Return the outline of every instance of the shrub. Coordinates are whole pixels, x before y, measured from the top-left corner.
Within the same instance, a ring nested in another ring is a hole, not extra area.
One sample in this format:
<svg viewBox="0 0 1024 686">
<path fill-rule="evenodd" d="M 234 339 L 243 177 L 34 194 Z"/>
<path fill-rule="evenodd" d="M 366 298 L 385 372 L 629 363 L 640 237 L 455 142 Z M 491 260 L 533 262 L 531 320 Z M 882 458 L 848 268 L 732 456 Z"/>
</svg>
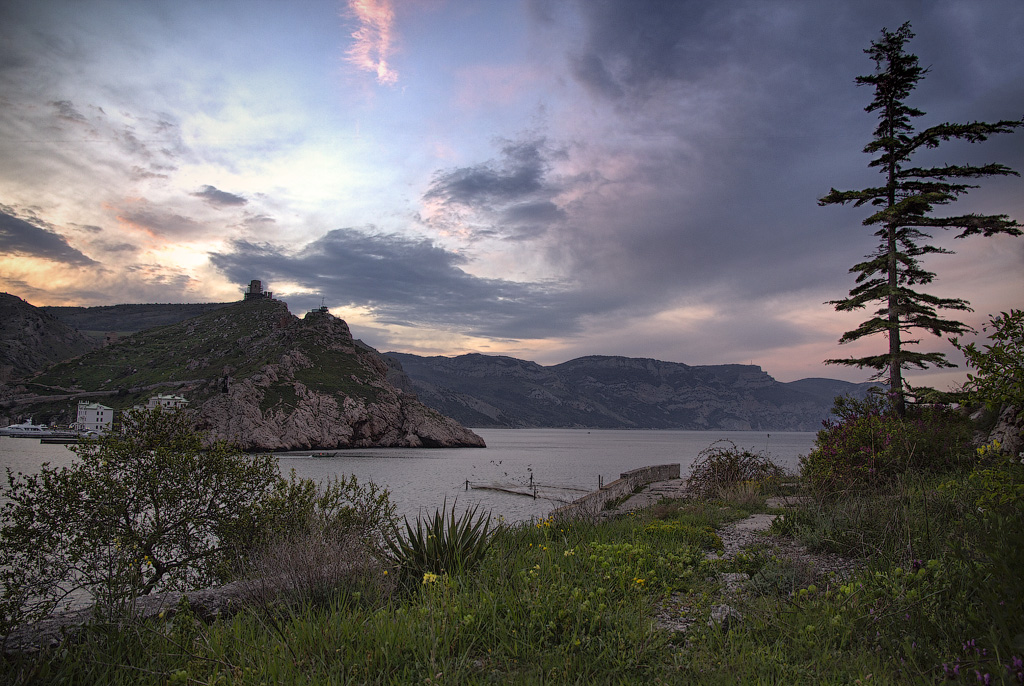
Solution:
<svg viewBox="0 0 1024 686">
<path fill-rule="evenodd" d="M 449 512 L 446 501 L 444 505 L 425 520 L 417 516 L 415 530 L 406 517 L 404 537 L 397 529 L 386 540 L 393 561 L 407 581 L 420 578 L 427 574 L 439 575 L 460 573 L 471 569 L 481 562 L 489 549 L 495 533 L 491 528 L 490 513 L 479 513 L 479 505 L 467 508 L 461 516 L 456 516 L 456 503 Z"/>
<path fill-rule="evenodd" d="M 0 528 L 0 580 L 4 589 L 5 623 L 43 616 L 83 591 L 98 601 L 116 601 L 160 589 L 182 590 L 201 587 L 216 581 L 235 543 L 236 523 L 250 516 L 279 475 L 272 457 L 245 454 L 220 442 L 205 449 L 186 412 L 127 412 L 121 431 L 75 445 L 78 459 L 57 470 L 44 465 L 36 475 L 9 474 Z"/>
<path fill-rule="evenodd" d="M 801 475 L 812 485 L 826 491 L 876 484 L 906 473 L 939 473 L 967 465 L 970 455 L 971 425 L 963 413 L 940 407 L 910 407 L 904 417 L 897 416 L 883 396 L 873 395 L 862 401 L 846 397 L 837 397 L 833 410 L 836 420 L 825 420 L 823 429 L 818 432 L 813 450 L 801 460 Z"/>
<path fill-rule="evenodd" d="M 392 586 L 384 568 L 387 535 L 394 525 L 394 506 L 390 501 L 388 491 L 372 483 L 360 484 L 355 476 L 336 477 L 319 486 L 308 479 L 297 479 L 293 470 L 288 480 L 280 479 L 262 503 L 259 512 L 250 526 L 259 544 L 241 552 L 238 572 L 245 580 L 247 594 L 257 605 L 269 605 L 284 601 L 308 602 L 326 606 L 339 595 L 364 597 L 385 595 Z"/>
<path fill-rule="evenodd" d="M 360 539 L 366 552 L 381 551 L 393 510 L 384 491 L 358 485 L 354 479 L 332 481 L 322 490 L 312 481 L 281 478 L 275 459 L 268 455 L 248 455 L 225 443 L 204 444 L 204 437 L 196 432 L 191 412 L 155 410 L 126 412 L 122 431 L 76 444 L 77 460 L 56 470 L 45 464 L 36 475 L 9 474 L 0 521 L 0 633 L 17 624 L 42 617 L 63 606 L 88 599 L 115 612 L 135 597 L 161 590 L 193 590 L 227 580 L 240 570 L 239 559 L 259 557 L 261 548 L 299 535 L 316 534 Z"/>
<path fill-rule="evenodd" d="M 688 481 L 688 493 L 699 498 L 719 498 L 724 489 L 737 486 L 745 482 L 772 483 L 784 475 L 783 470 L 764 453 L 740 449 L 730 440 L 719 440 L 703 450 L 692 465 Z"/>
<path fill-rule="evenodd" d="M 964 387 L 972 401 L 985 404 L 995 409 L 1007 405 L 1024 409 L 1024 310 L 1012 309 L 991 318 L 990 325 L 983 328 L 987 331 L 991 327 L 990 344 L 984 345 L 981 351 L 974 342 L 963 346 L 956 339 L 952 339 L 953 344 L 963 353 L 969 366 L 975 369 L 976 374 L 968 374 L 968 380 Z"/>
</svg>

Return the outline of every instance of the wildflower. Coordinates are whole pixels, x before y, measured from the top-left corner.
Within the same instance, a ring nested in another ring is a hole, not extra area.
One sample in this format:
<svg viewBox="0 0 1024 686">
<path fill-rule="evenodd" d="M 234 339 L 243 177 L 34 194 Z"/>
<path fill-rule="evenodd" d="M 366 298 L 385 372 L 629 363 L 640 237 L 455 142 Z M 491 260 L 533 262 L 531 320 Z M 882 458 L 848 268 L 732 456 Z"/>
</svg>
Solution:
<svg viewBox="0 0 1024 686">
<path fill-rule="evenodd" d="M 423 584 L 434 583 L 438 581 L 439 575 L 429 572 L 424 573 L 422 582 Z"/>
<path fill-rule="evenodd" d="M 645 582 L 646 581 L 642 578 L 636 577 L 634 579 L 634 583 L 635 583 L 639 586 L 643 586 Z"/>
<path fill-rule="evenodd" d="M 575 550 L 573 549 L 568 549 L 563 552 L 563 556 L 567 557 L 576 555 L 575 554 Z"/>
</svg>

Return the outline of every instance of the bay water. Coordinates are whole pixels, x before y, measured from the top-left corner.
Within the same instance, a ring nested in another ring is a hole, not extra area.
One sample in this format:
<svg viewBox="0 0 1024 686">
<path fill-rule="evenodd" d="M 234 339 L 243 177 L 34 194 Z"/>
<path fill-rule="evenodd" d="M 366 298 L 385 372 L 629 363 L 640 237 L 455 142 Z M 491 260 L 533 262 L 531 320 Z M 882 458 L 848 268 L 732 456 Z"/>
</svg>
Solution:
<svg viewBox="0 0 1024 686">
<path fill-rule="evenodd" d="M 553 509 L 618 478 L 619 474 L 642 466 L 679 463 L 684 478 L 700 452 L 718 440 L 731 440 L 738 448 L 765 452 L 790 473 L 798 471 L 800 455 L 809 453 L 816 434 L 808 432 L 543 429 L 475 429 L 489 447 L 482 449 L 424 449 L 384 448 L 335 451 L 301 451 L 276 454 L 281 472 L 320 481 L 336 476 L 355 475 L 360 482 L 373 482 L 388 489 L 398 513 L 411 519 L 455 502 L 459 510 L 473 505 L 511 522 L 543 517 Z M 56 467 L 76 458 L 64 445 L 43 445 L 34 440 L 0 437 L 0 475 L 8 468 L 15 472 L 35 473 L 45 461 Z"/>
</svg>

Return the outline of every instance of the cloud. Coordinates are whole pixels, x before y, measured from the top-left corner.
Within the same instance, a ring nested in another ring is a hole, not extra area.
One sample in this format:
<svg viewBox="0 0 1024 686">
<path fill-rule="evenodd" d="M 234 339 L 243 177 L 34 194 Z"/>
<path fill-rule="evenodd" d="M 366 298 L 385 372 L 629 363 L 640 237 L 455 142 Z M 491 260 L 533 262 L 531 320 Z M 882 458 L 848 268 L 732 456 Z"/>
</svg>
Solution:
<svg viewBox="0 0 1024 686">
<path fill-rule="evenodd" d="M 50 103 L 57 111 L 59 118 L 74 122 L 85 123 L 87 119 L 74 107 L 73 103 L 67 100 L 55 101 Z"/>
<path fill-rule="evenodd" d="M 495 237 L 519 240 L 536 237 L 545 233 L 551 223 L 563 220 L 566 213 L 554 202 L 561 189 L 559 181 L 550 177 L 551 159 L 565 157 L 565 151 L 550 146 L 543 136 L 529 136 L 522 139 L 502 141 L 500 159 L 437 172 L 423 197 L 428 207 L 427 223 L 435 229 L 477 237 Z"/>
<path fill-rule="evenodd" d="M 166 238 L 197 237 L 209 234 L 209 227 L 188 217 L 176 213 L 143 199 L 139 199 L 126 202 L 122 206 L 115 208 L 117 220 L 128 227 L 142 231 L 148 235 Z"/>
<path fill-rule="evenodd" d="M 246 205 L 249 201 L 244 197 L 220 190 L 211 185 L 205 185 L 198 191 L 191 194 L 192 196 L 201 198 L 209 204 L 216 207 L 225 207 Z"/>
<path fill-rule="evenodd" d="M 291 298 L 295 304 L 318 305 L 321 297 L 334 304 L 355 305 L 372 310 L 378 323 L 423 327 L 428 326 L 469 335 L 503 338 L 524 338 L 563 335 L 576 329 L 587 299 L 557 283 L 527 283 L 475 277 L 462 269 L 468 259 L 428 241 L 391 234 L 371 234 L 349 229 L 334 229 L 294 254 L 276 245 L 234 241 L 229 252 L 211 253 L 210 263 L 232 281 L 242 284 L 256 277 L 266 282 L 283 281 L 293 283 L 317 295 Z"/>
<path fill-rule="evenodd" d="M 0 252 L 36 257 L 72 265 L 77 267 L 98 265 L 96 262 L 71 246 L 63 236 L 49 229 L 36 226 L 29 222 L 4 212 L 0 212 Z"/>
<path fill-rule="evenodd" d="M 378 83 L 391 86 L 398 81 L 398 74 L 389 66 L 388 61 L 393 51 L 394 10 L 391 0 L 348 0 L 347 10 L 360 25 L 351 35 L 353 42 L 346 54 L 346 60 L 360 70 L 375 73 Z"/>
</svg>

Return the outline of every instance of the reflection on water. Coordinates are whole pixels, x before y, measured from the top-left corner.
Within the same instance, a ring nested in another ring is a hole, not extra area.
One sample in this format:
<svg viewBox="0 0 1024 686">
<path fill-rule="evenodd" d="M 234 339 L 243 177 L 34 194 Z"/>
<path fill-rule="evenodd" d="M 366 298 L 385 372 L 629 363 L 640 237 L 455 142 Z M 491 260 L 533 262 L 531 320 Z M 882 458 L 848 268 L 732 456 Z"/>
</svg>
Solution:
<svg viewBox="0 0 1024 686">
<path fill-rule="evenodd" d="M 597 487 L 601 478 L 606 484 L 632 468 L 678 462 L 685 477 L 699 452 L 718 439 L 732 439 L 740 449 L 767 450 L 778 463 L 793 473 L 798 469 L 798 456 L 809 452 L 816 434 L 803 432 L 649 431 L 543 429 L 476 429 L 489 445 L 486 449 L 371 449 L 336 451 L 313 455 L 308 451 L 278 454 L 280 468 L 285 475 L 293 468 L 298 476 L 321 481 L 333 476 L 353 474 L 361 481 L 372 481 L 388 488 L 400 514 L 414 518 L 418 513 L 457 501 L 460 508 L 476 503 L 511 522 L 542 516 L 561 504 Z M 28 439 L 13 439 L 0 437 L 0 470 L 9 466 L 14 472 L 35 472 L 41 463 L 65 464 L 75 456 L 62 445 L 43 445 Z M 531 490 L 531 476 L 538 498 L 471 487 L 490 486 L 524 491 Z"/>
</svg>

